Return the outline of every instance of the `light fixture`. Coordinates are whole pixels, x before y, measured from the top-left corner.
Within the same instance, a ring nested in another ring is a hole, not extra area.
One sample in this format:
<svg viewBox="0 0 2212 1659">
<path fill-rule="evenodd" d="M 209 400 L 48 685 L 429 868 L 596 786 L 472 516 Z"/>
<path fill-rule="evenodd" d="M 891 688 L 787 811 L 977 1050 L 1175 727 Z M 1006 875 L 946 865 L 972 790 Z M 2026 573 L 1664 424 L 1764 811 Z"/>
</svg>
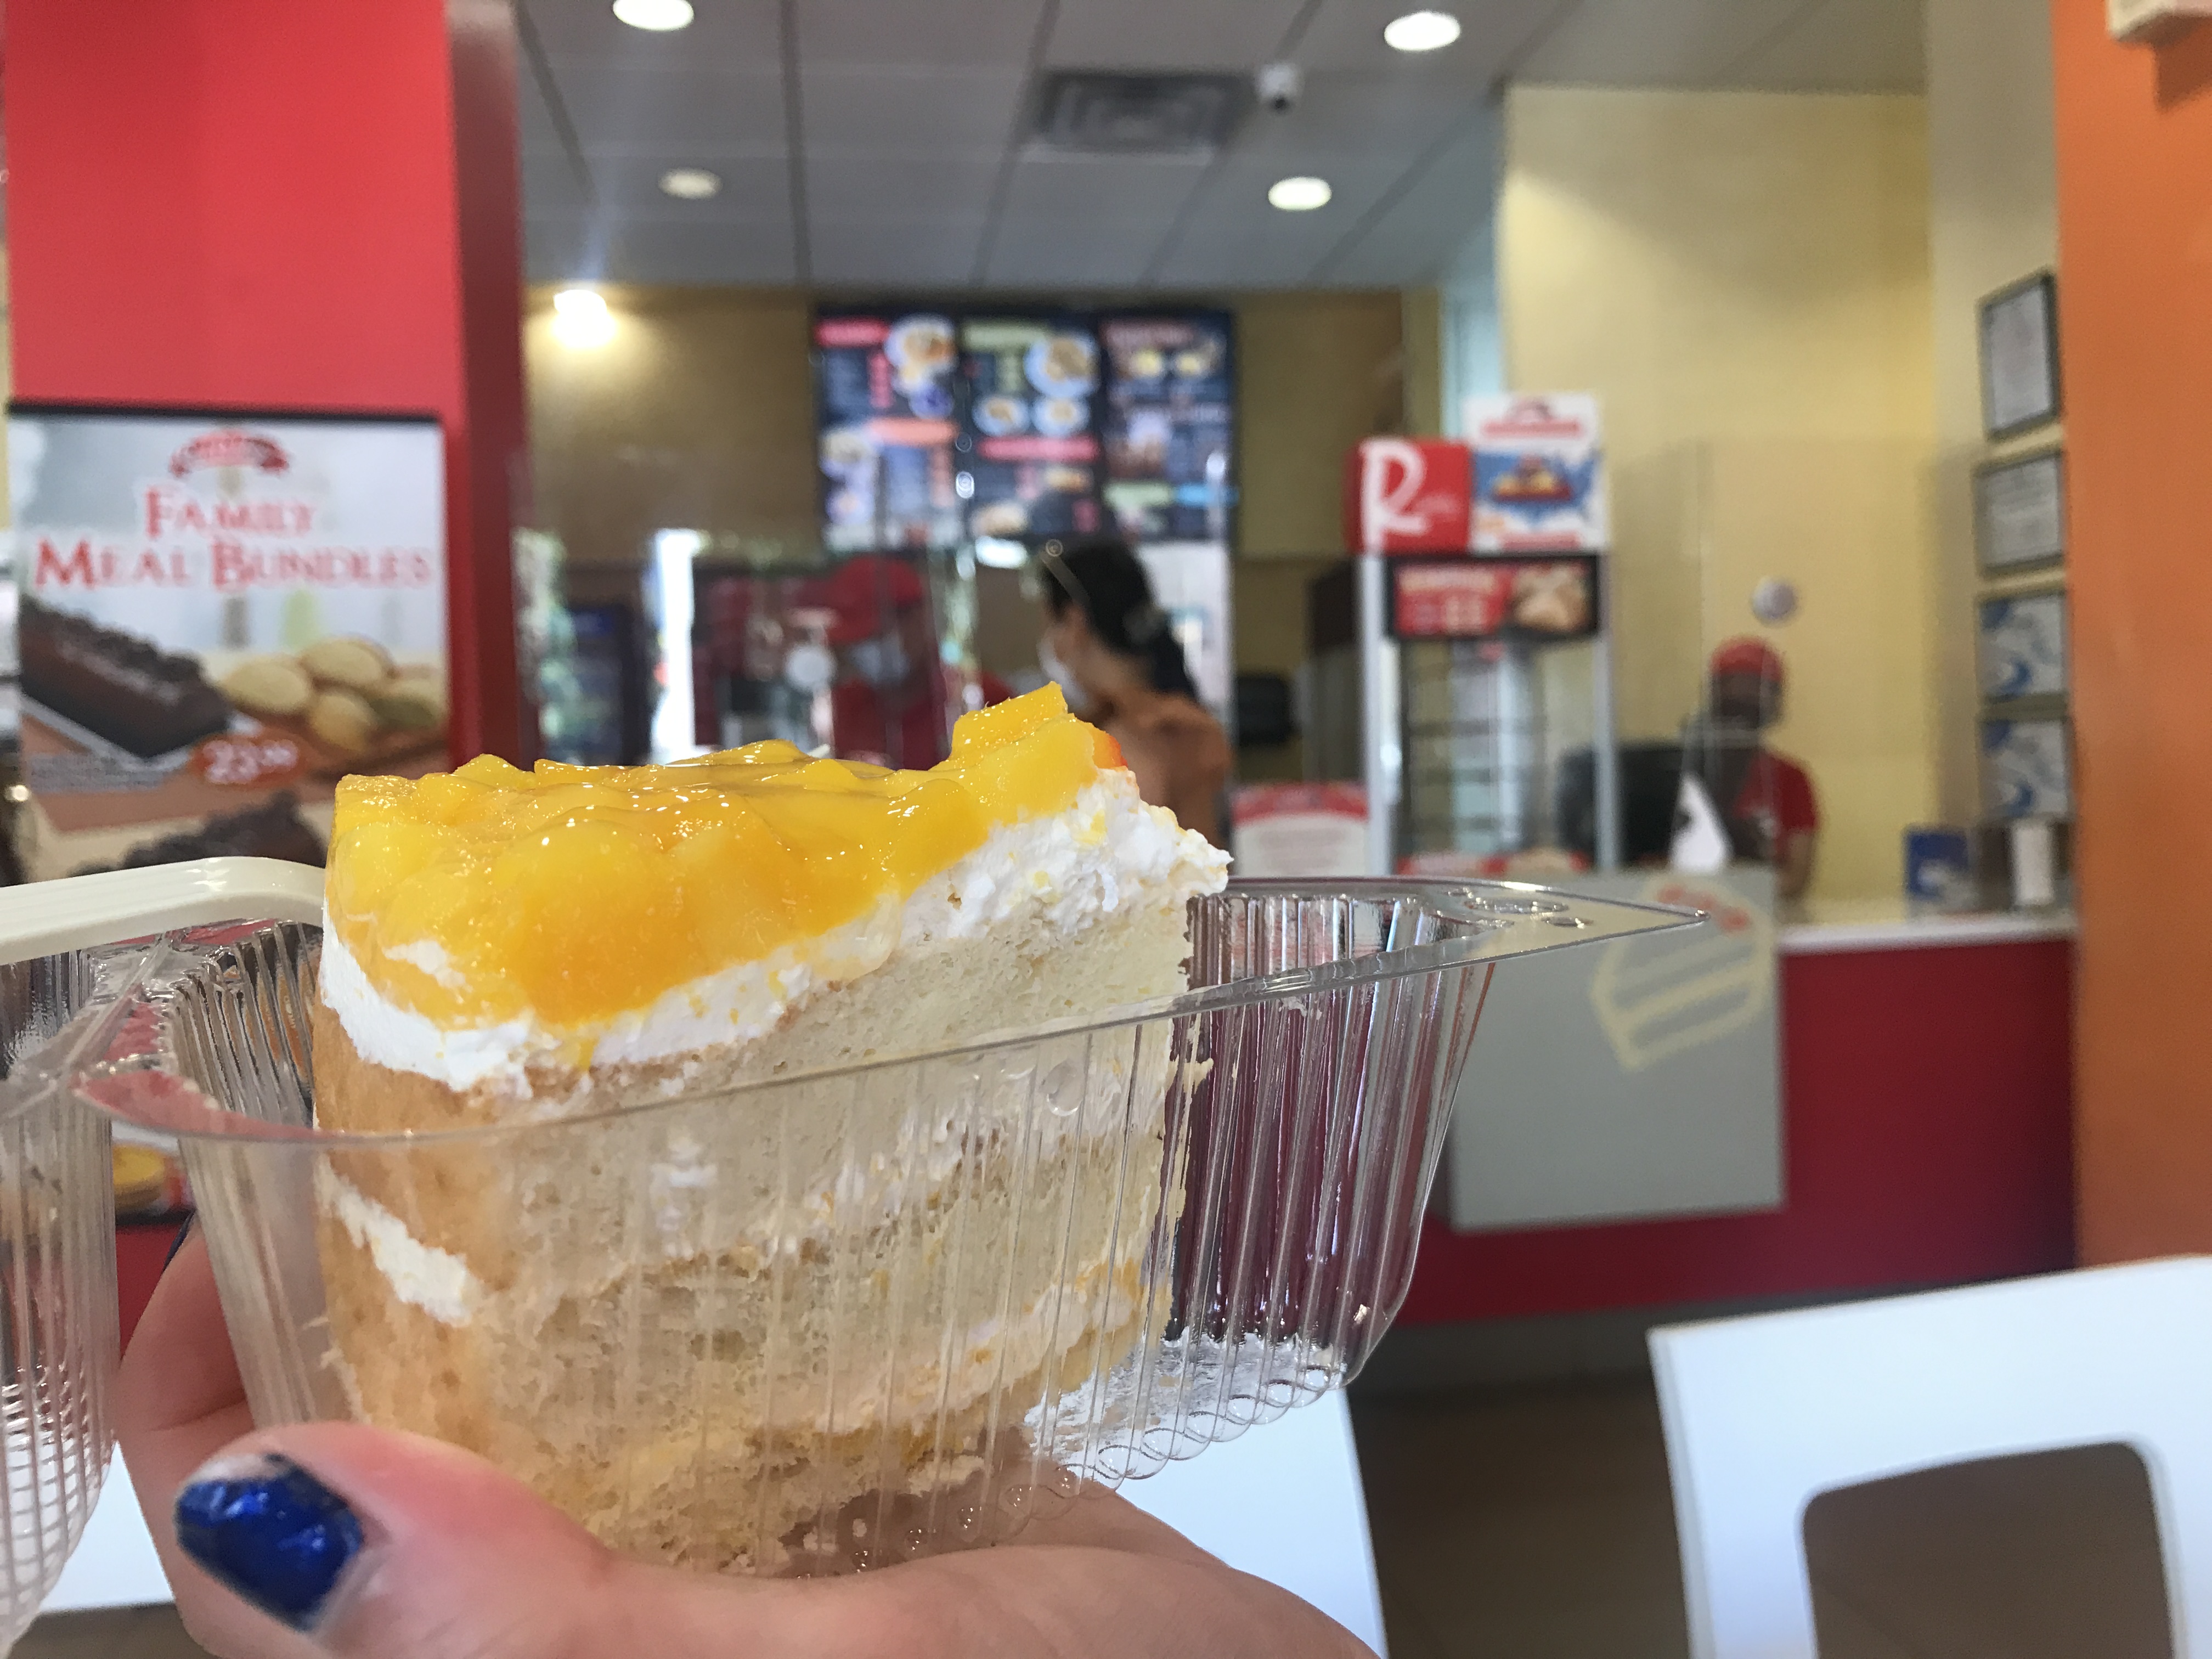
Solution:
<svg viewBox="0 0 2212 1659">
<path fill-rule="evenodd" d="M 1027 549 L 1019 541 L 979 536 L 975 542 L 975 552 L 977 562 L 988 568 L 1009 570 L 1020 570 L 1028 561 Z"/>
<path fill-rule="evenodd" d="M 708 199 L 719 194 L 723 185 L 720 175 L 705 168 L 684 167 L 665 171 L 660 177 L 658 185 L 665 194 L 678 199 L 694 201 Z"/>
<path fill-rule="evenodd" d="M 1387 46 L 1404 52 L 1425 52 L 1437 50 L 1452 44 L 1461 37 L 1462 26 L 1458 19 L 1450 14 L 1435 10 L 1421 10 L 1399 16 L 1386 25 L 1382 34 Z"/>
<path fill-rule="evenodd" d="M 1273 207 L 1285 211 L 1307 211 L 1322 208 L 1331 200 L 1333 192 L 1330 185 L 1322 179 L 1308 176 L 1293 176 L 1276 181 L 1268 190 L 1267 199 Z"/>
<path fill-rule="evenodd" d="M 692 22 L 695 15 L 690 0 L 613 0 L 612 10 L 617 20 L 633 27 L 653 32 L 667 32 L 683 29 Z"/>
<path fill-rule="evenodd" d="M 586 287 L 571 287 L 556 291 L 553 300 L 555 313 L 552 325 L 555 337 L 564 345 L 578 348 L 589 348 L 605 344 L 615 332 L 615 320 L 603 296 L 595 290 Z"/>
</svg>

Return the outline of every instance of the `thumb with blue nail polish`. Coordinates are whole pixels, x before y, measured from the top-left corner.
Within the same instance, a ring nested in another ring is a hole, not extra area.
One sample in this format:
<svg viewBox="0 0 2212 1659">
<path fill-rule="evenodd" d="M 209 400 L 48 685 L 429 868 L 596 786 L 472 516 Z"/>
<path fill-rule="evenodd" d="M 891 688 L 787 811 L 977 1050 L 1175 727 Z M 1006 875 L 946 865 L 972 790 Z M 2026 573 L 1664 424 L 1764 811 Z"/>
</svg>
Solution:
<svg viewBox="0 0 2212 1659">
<path fill-rule="evenodd" d="M 362 1553 L 363 1534 L 360 1521 L 344 1500 L 286 1456 L 263 1453 L 221 1459 L 200 1469 L 177 1496 L 174 1517 L 178 1546 L 203 1569 L 263 1612 L 297 1629 L 312 1630 L 326 1613 L 343 1578 Z"/>
<path fill-rule="evenodd" d="M 1088 1495 L 1063 1516 L 1037 1520 L 1011 1546 L 933 1559 L 827 1583 L 764 1582 L 644 1564 L 614 1555 L 579 1525 L 489 1461 L 435 1440 L 331 1421 L 253 1431 L 201 1238 L 193 1237 L 161 1281 L 118 1377 L 114 1411 L 125 1455 L 189 1632 L 223 1659 L 1372 1659 L 1355 1638 L 1285 1591 L 1233 1571 L 1116 1497 Z"/>
</svg>

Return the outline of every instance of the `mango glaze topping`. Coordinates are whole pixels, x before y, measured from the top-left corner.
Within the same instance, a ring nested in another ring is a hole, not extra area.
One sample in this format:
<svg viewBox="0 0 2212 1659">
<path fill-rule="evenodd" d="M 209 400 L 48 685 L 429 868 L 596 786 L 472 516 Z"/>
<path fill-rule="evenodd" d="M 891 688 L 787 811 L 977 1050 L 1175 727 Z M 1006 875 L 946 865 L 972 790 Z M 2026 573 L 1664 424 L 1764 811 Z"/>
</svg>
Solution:
<svg viewBox="0 0 2212 1659">
<path fill-rule="evenodd" d="M 369 980 L 390 1000 L 449 1029 L 486 1026 L 528 1012 L 552 1027 L 578 1028 L 651 1006 L 664 992 L 861 919 L 885 900 L 900 900 L 981 845 L 995 825 L 1064 811 L 1103 769 L 1122 764 L 1112 739 L 1071 716 L 1055 685 L 959 719 L 948 760 L 925 772 L 810 758 L 793 744 L 773 740 L 659 767 L 593 767 L 541 761 L 527 774 L 492 756 L 420 780 L 349 776 L 339 784 L 325 896 L 331 922 Z"/>
</svg>

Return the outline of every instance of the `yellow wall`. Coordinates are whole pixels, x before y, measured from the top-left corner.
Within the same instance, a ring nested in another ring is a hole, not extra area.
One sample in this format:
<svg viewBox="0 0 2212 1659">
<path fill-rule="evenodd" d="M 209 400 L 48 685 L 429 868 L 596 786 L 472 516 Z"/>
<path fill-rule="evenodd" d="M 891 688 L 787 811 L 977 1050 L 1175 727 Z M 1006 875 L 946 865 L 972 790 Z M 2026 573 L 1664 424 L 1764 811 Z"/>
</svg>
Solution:
<svg viewBox="0 0 2212 1659">
<path fill-rule="evenodd" d="M 537 522 L 561 535 L 573 563 L 635 562 L 657 527 L 696 527 L 752 541 L 766 555 L 807 557 L 818 544 L 818 508 L 807 296 L 793 289 L 608 288 L 615 333 L 604 345 L 568 348 L 554 336 L 550 290 L 534 291 L 526 308 L 525 338 Z"/>
<path fill-rule="evenodd" d="M 585 350 L 564 347 L 553 334 L 550 291 L 534 292 L 526 312 L 526 337 L 538 522 L 563 536 L 572 562 L 634 562 L 655 527 L 692 526 L 751 541 L 763 552 L 805 556 L 815 547 L 817 504 L 807 295 L 793 289 L 617 288 L 606 290 L 616 332 L 606 344 Z M 1418 343 L 1409 364 L 1397 292 L 1256 294 L 1231 300 L 1238 327 L 1242 505 L 1239 552 L 1248 558 L 1298 557 L 1340 550 L 1340 480 L 1346 451 L 1361 437 L 1404 429 L 1406 381 L 1435 382 L 1434 342 Z"/>
<path fill-rule="evenodd" d="M 1942 813 L 1951 822 L 1979 817 L 1973 595 L 1979 587 L 1972 538 L 1972 472 L 1983 459 L 2044 447 L 2060 437 L 2055 425 L 1992 447 L 1981 435 L 1976 303 L 1989 293 L 2057 262 L 2057 234 L 2050 11 L 2010 0 L 1928 0 L 1925 11 L 1936 450 L 1934 489 L 1939 549 L 1936 682 Z M 2048 573 L 2024 578 L 2026 584 L 2048 583 Z"/>
<path fill-rule="evenodd" d="M 1509 93 L 1499 232 L 1501 296 L 1508 373 L 1516 388 L 1595 391 L 1602 399 L 1613 484 L 1618 703 L 1626 736 L 1668 736 L 1697 702 L 1704 655 L 1720 637 L 1759 630 L 1747 603 L 1759 577 L 1788 577 L 1802 596 L 1799 618 L 1771 633 L 1791 665 L 1790 702 L 1774 744 L 1805 761 L 1821 797 L 1824 826 L 1814 891 L 1820 897 L 1895 894 L 1901 880 L 1900 830 L 1936 807 L 1932 620 L 1936 588 L 1929 470 L 1933 441 L 1926 139 L 1922 100 L 1899 96 L 1651 92 L 1522 87 Z"/>
</svg>

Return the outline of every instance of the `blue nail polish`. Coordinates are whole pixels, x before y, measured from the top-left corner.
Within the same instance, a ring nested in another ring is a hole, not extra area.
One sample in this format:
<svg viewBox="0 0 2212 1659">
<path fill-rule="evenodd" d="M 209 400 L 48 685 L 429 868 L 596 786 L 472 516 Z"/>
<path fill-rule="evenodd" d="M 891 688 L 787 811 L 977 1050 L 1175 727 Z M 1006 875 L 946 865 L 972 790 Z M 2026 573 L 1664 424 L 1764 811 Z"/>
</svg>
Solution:
<svg viewBox="0 0 2212 1659">
<path fill-rule="evenodd" d="M 177 1497 L 174 1512 L 179 1542 L 193 1560 L 245 1600 L 298 1630 L 312 1628 L 343 1573 L 362 1550 L 363 1537 L 359 1520 L 340 1498 L 289 1459 L 263 1455 L 208 1465 Z"/>
</svg>

